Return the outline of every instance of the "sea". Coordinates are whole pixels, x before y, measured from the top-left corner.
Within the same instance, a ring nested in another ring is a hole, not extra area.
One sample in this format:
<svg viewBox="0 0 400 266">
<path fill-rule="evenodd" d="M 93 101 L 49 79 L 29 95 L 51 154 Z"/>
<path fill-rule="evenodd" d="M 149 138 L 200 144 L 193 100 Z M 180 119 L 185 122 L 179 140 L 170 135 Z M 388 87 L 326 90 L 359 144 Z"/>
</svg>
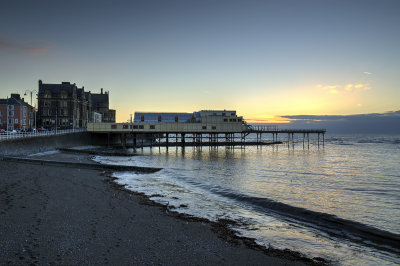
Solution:
<svg viewBox="0 0 400 266">
<path fill-rule="evenodd" d="M 323 144 L 321 137 L 319 146 L 317 136 L 310 134 L 310 142 L 303 139 L 303 134 L 295 135 L 293 143 L 286 143 L 288 136 L 280 136 L 282 144 L 253 146 L 215 147 L 148 147 L 136 150 L 133 156 L 128 157 L 108 156 L 95 156 L 94 160 L 101 163 L 136 166 L 157 167 L 163 169 L 155 173 L 147 174 L 128 172 L 114 172 L 116 182 L 130 190 L 148 195 L 151 200 L 165 205 L 172 210 L 189 215 L 216 221 L 220 219 L 229 219 L 237 222 L 230 227 L 240 236 L 252 238 L 259 244 L 269 248 L 294 250 L 310 258 L 323 258 L 336 265 L 400 265 L 400 135 L 343 135 L 326 133 Z M 272 141 L 272 136 L 264 135 L 263 142 Z M 255 135 L 249 135 L 247 140 L 257 139 Z"/>
</svg>

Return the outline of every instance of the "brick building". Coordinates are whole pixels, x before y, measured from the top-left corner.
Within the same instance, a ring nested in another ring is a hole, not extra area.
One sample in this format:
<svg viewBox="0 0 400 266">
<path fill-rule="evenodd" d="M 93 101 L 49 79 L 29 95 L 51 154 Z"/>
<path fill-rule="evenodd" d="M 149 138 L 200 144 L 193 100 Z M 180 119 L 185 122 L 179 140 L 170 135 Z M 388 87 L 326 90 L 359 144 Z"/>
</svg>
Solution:
<svg viewBox="0 0 400 266">
<path fill-rule="evenodd" d="M 0 99 L 0 129 L 9 130 L 9 131 L 14 130 L 27 130 L 35 127 L 35 111 L 33 107 L 24 101 L 24 98 L 20 98 L 20 94 L 11 94 L 11 97 L 6 99 Z"/>
<path fill-rule="evenodd" d="M 102 114 L 102 116 L 107 118 L 106 122 L 111 121 L 115 122 L 115 110 L 109 110 L 109 102 L 108 93 L 103 95 L 103 90 L 101 90 L 101 94 L 93 94 L 89 91 L 85 92 L 84 87 L 78 88 L 75 83 L 63 82 L 60 84 L 46 84 L 39 80 L 38 107 L 38 126 L 48 128 L 55 128 L 56 126 L 60 129 L 75 128 L 85 128 L 88 122 L 93 121 L 93 112 L 97 112 Z"/>
</svg>

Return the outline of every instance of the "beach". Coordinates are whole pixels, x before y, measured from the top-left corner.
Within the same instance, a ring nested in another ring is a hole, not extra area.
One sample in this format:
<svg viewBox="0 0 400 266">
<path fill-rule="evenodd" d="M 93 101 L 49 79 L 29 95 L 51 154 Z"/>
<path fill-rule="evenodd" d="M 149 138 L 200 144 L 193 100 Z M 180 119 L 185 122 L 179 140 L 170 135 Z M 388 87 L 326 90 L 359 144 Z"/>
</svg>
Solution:
<svg viewBox="0 0 400 266">
<path fill-rule="evenodd" d="M 211 223 L 205 220 L 180 217 L 164 206 L 154 204 L 144 196 L 127 191 L 114 183 L 109 172 L 93 169 L 81 169 L 77 167 L 67 167 L 16 162 L 0 161 L 0 240 L 0 265 L 34 264 L 95 265 L 111 264 L 116 265 L 145 265 L 149 264 L 180 265 L 292 265 L 310 264 L 314 261 L 302 258 L 300 254 L 288 251 L 276 251 L 257 247 L 252 241 L 235 237 L 223 224 Z M 90 162 L 87 155 L 67 155 L 60 154 L 47 156 L 52 159 L 82 162 Z"/>
</svg>

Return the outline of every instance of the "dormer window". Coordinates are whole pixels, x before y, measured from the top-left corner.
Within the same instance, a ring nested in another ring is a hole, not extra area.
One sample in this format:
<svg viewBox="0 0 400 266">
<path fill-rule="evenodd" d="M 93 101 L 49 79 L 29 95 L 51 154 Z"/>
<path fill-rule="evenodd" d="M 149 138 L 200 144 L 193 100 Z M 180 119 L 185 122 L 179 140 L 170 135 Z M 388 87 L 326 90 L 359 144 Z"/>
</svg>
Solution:
<svg viewBox="0 0 400 266">
<path fill-rule="evenodd" d="M 60 97 L 63 98 L 67 98 L 68 96 L 67 92 L 64 90 L 62 90 L 60 94 Z"/>
<path fill-rule="evenodd" d="M 45 91 L 44 98 L 51 98 L 51 93 L 50 89 L 48 89 Z"/>
</svg>

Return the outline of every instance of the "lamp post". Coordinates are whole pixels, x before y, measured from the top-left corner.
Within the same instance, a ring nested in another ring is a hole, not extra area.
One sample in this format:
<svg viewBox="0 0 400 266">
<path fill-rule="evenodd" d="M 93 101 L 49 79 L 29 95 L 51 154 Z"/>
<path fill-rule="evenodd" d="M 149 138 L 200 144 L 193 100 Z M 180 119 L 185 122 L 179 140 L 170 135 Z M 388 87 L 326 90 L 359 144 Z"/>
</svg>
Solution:
<svg viewBox="0 0 400 266">
<path fill-rule="evenodd" d="M 26 90 L 24 94 L 26 97 L 27 93 L 30 93 L 30 103 L 31 107 L 33 107 L 32 103 L 32 95 L 33 93 L 37 93 L 37 91 L 35 90 Z M 34 108 L 33 108 L 34 114 L 34 118 L 35 132 L 36 130 L 36 109 L 35 111 L 36 107 L 36 103 Z M 32 125 L 31 126 L 32 128 Z"/>
</svg>

